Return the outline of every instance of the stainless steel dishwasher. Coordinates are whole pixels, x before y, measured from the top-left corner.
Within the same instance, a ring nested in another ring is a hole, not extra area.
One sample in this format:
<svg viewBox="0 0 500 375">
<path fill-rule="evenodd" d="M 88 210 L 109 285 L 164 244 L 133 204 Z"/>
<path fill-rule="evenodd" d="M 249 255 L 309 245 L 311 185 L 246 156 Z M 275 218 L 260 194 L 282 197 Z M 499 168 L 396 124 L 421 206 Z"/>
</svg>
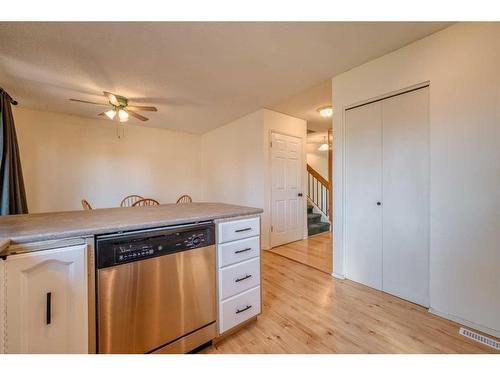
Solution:
<svg viewBox="0 0 500 375">
<path fill-rule="evenodd" d="M 216 325 L 215 232 L 213 223 L 204 223 L 133 232 L 96 236 L 97 348 L 98 353 L 181 353 L 188 352 L 212 340 L 216 335 Z"/>
</svg>

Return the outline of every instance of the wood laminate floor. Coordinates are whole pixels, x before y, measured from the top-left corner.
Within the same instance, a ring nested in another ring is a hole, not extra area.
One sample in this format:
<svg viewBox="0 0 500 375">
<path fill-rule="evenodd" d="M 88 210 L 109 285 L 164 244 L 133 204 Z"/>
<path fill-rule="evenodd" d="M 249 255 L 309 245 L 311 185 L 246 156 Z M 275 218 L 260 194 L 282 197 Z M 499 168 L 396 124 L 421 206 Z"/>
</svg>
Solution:
<svg viewBox="0 0 500 375">
<path fill-rule="evenodd" d="M 459 325 L 431 314 L 424 308 L 354 282 L 334 279 L 328 274 L 264 250 L 262 257 L 262 274 L 263 310 L 256 323 L 251 324 L 216 344 L 204 350 L 205 353 L 418 353 L 499 353 L 493 349 L 470 340 L 458 334 Z"/>
<path fill-rule="evenodd" d="M 332 232 L 325 232 L 307 238 L 307 239 L 290 243 L 271 249 L 270 251 L 276 254 L 280 255 L 330 274 L 332 273 L 333 241 L 332 236 Z"/>
</svg>

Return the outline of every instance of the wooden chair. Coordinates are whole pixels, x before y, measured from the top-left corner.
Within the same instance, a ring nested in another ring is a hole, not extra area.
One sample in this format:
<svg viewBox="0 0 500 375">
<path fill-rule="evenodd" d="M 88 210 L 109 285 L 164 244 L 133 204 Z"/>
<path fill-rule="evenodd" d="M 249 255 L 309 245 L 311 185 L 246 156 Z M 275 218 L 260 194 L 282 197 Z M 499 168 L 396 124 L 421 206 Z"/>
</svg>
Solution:
<svg viewBox="0 0 500 375">
<path fill-rule="evenodd" d="M 192 203 L 192 198 L 188 195 L 181 195 L 183 196 L 179 197 L 176 203 L 176 204 L 183 203 Z"/>
<path fill-rule="evenodd" d="M 82 199 L 81 202 L 81 204 L 84 210 L 92 210 L 92 208 L 88 201 L 84 199 Z"/>
<path fill-rule="evenodd" d="M 152 206 L 159 205 L 159 202 L 153 199 L 149 198 L 146 198 L 139 200 L 134 203 L 133 203 L 132 207 Z"/>
<path fill-rule="evenodd" d="M 145 198 L 139 195 L 128 195 L 130 196 L 126 196 L 122 201 L 121 200 L 120 207 L 131 207 L 138 201 L 143 199 Z"/>
</svg>

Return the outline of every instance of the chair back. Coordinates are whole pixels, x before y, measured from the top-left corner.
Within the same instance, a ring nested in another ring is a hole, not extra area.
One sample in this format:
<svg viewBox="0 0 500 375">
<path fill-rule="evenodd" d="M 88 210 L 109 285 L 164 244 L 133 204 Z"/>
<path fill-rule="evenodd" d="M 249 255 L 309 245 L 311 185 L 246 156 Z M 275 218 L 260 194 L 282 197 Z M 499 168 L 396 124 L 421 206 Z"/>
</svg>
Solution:
<svg viewBox="0 0 500 375">
<path fill-rule="evenodd" d="M 188 195 L 181 195 L 183 196 L 179 197 L 176 203 L 176 204 L 183 203 L 192 203 L 192 198 Z"/>
<path fill-rule="evenodd" d="M 82 199 L 81 202 L 81 204 L 84 210 L 92 210 L 92 208 L 88 201 L 84 199 Z"/>
<path fill-rule="evenodd" d="M 131 207 L 138 201 L 144 199 L 142 196 L 138 195 L 131 195 L 127 196 L 121 201 L 120 206 L 121 207 Z"/>
<path fill-rule="evenodd" d="M 139 200 L 134 203 L 133 203 L 132 207 L 152 206 L 159 205 L 159 202 L 153 199 L 149 198 L 146 198 Z"/>
</svg>

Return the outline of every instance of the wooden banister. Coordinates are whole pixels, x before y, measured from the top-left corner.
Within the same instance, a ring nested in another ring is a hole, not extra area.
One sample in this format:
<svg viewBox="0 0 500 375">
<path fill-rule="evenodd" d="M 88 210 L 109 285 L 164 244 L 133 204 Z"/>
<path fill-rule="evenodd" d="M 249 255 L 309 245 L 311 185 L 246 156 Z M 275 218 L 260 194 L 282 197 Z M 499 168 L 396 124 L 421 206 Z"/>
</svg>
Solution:
<svg viewBox="0 0 500 375">
<path fill-rule="evenodd" d="M 326 187 L 324 188 L 330 189 L 330 183 L 323 177 L 312 167 L 308 164 L 307 165 L 307 171 L 324 186 Z"/>
</svg>

